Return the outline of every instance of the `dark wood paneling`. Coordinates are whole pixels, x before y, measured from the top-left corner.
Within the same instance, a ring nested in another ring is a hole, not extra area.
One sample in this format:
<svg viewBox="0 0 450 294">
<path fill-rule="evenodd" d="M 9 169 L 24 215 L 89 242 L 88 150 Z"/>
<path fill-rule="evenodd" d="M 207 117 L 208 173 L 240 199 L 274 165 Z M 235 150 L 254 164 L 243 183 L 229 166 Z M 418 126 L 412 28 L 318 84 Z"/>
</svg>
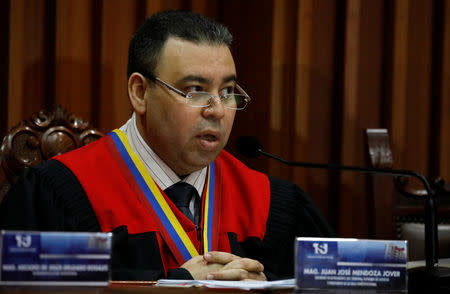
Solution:
<svg viewBox="0 0 450 294">
<path fill-rule="evenodd" d="M 49 109 L 54 106 L 55 102 L 55 83 L 56 81 L 55 76 L 56 66 L 55 67 L 56 58 L 56 2 L 52 0 L 45 0 L 45 11 L 44 13 L 45 25 L 44 58 L 42 62 L 45 66 L 44 70 L 45 76 L 44 108 Z"/>
<path fill-rule="evenodd" d="M 150 15 L 154 13 L 162 10 L 173 9 L 187 9 L 187 7 L 184 7 L 186 1 L 180 0 L 147 0 L 146 3 L 146 7 L 147 15 Z"/>
<path fill-rule="evenodd" d="M 56 45 L 55 53 L 56 57 L 55 62 L 55 103 L 56 103 L 84 118 L 89 118 L 91 114 L 90 101 L 95 97 L 91 97 L 92 91 L 92 75 L 97 74 L 91 72 L 92 56 L 92 42 L 93 26 L 92 22 L 93 4 L 90 0 L 84 0 L 76 1 L 64 0 L 56 2 Z"/>
<path fill-rule="evenodd" d="M 431 81 L 430 77 L 431 73 L 432 53 L 432 37 L 433 33 L 432 29 L 433 1 L 410 1 L 410 7 L 408 53 L 408 87 L 406 99 L 406 104 L 407 114 L 405 118 L 406 129 L 405 130 L 405 140 L 403 144 L 404 149 L 400 151 L 401 155 L 399 162 L 403 167 L 418 170 L 425 174 L 429 173 L 427 156 L 417 156 L 417 154 L 427 155 L 429 151 L 429 144 L 431 137 L 429 132 L 431 120 L 431 99 L 430 95 L 431 91 Z M 415 142 L 415 144 L 407 144 L 410 142 Z"/>
<path fill-rule="evenodd" d="M 298 161 L 327 162 L 333 162 L 332 154 L 327 146 L 331 146 L 335 143 L 331 137 L 333 130 L 334 70 L 336 65 L 334 60 L 336 39 L 336 23 L 337 7 L 325 1 L 301 1 L 298 10 L 298 20 L 296 76 L 294 110 L 294 128 L 295 139 L 293 143 L 292 158 Z M 330 221 L 336 223 L 336 207 L 338 198 L 331 188 L 331 179 L 332 173 L 327 171 L 301 168 L 296 168 L 293 172 L 293 181 L 305 189 Z"/>
<path fill-rule="evenodd" d="M 99 117 L 99 127 L 103 132 L 119 127 L 127 121 L 131 113 L 131 107 L 128 100 L 127 89 L 127 81 L 126 70 L 128 58 L 128 44 L 136 28 L 136 1 L 128 1 L 124 2 L 119 0 L 110 1 L 108 0 L 102 0 L 101 54 L 101 68 L 100 77 L 101 83 L 95 86 L 100 87 L 100 108 L 98 113 Z"/>
<path fill-rule="evenodd" d="M 382 1 L 365 1 L 354 0 L 348 1 L 347 12 L 344 79 L 342 119 L 341 164 L 363 166 L 365 160 L 363 131 L 370 126 L 375 127 L 380 125 L 379 117 L 380 109 L 382 78 L 382 74 L 383 22 L 383 15 L 384 9 Z M 344 236 L 366 236 L 368 232 L 368 206 L 367 197 L 362 197 L 366 192 L 365 175 L 351 172 L 342 172 L 340 186 L 340 202 L 341 206 L 340 231 Z M 352 214 L 345 214 L 346 211 L 352 211 Z"/>
<path fill-rule="evenodd" d="M 101 87 L 97 85 L 101 85 L 102 65 L 101 61 L 102 51 L 102 23 L 103 19 L 102 8 L 102 0 L 93 0 L 92 3 L 91 21 L 92 27 L 92 31 L 90 43 L 91 45 L 90 52 L 91 50 L 91 62 L 90 69 L 92 73 L 91 80 L 91 84 L 92 84 L 90 96 L 92 98 L 90 102 L 91 114 L 90 118 L 84 118 L 87 120 L 93 125 L 100 126 L 100 118 L 99 113 L 101 113 L 101 99 L 97 99 L 101 96 Z"/>
<path fill-rule="evenodd" d="M 45 1 L 28 1 L 21 0 L 17 1 L 11 1 L 10 12 L 9 64 L 8 83 L 8 129 L 16 124 L 24 118 L 39 110 L 45 104 L 46 98 L 46 79 L 47 75 L 46 58 L 46 10 L 47 6 Z"/>
<path fill-rule="evenodd" d="M 8 93 L 8 82 L 9 60 L 9 46 L 10 12 L 10 0 L 0 2 L 0 42 L 5 45 L 0 46 L 0 64 L 4 65 L 0 69 L 0 136 L 3 137 L 6 133 L 7 129 L 7 125 Z"/>
<path fill-rule="evenodd" d="M 16 0 L 0 2 L 0 39 L 3 43 L 0 53 L 3 66 L 0 71 L 0 133 L 40 109 L 58 103 L 87 120 L 104 132 L 122 125 L 131 114 L 126 89 L 126 70 L 128 43 L 137 26 L 149 15 L 164 9 L 188 9 L 204 14 L 227 25 L 234 36 L 233 52 L 238 72 L 238 81 L 254 99 L 248 108 L 237 115 L 233 132 L 227 149 L 236 154 L 234 143 L 240 135 L 252 135 L 260 140 L 266 150 L 294 160 L 364 165 L 363 128 L 389 127 L 395 165 L 399 168 L 410 168 L 431 176 L 439 175 L 450 181 L 450 48 L 450 0 L 421 1 L 311 0 L 294 1 L 286 0 L 241 1 L 237 0 L 92 0 Z M 303 187 L 342 236 L 369 237 L 371 207 L 367 199 L 365 177 L 348 173 L 337 174 L 324 171 L 288 168 L 276 162 L 261 158 L 250 160 L 238 156 L 250 166 L 274 176 L 292 181 Z"/>
<path fill-rule="evenodd" d="M 219 2 L 219 11 L 218 20 L 224 24 L 227 25 L 234 37 L 232 49 L 235 60 L 237 71 L 238 81 L 241 85 L 253 99 L 247 110 L 237 113 L 233 129 L 227 148 L 234 154 L 241 158 L 235 151 L 235 142 L 238 137 L 244 135 L 252 135 L 258 137 L 264 146 L 268 146 L 270 138 L 269 127 L 269 117 L 266 115 L 270 112 L 271 71 L 270 66 L 271 54 L 273 13 L 273 2 L 266 0 L 263 1 L 252 0 L 246 1 L 244 6 L 242 1 L 223 1 Z M 267 171 L 267 159 L 245 160 L 252 167 L 260 170 Z"/>
<path fill-rule="evenodd" d="M 450 181 L 450 110 L 450 37 L 450 1 L 446 0 L 444 5 L 443 34 L 442 66 L 441 89 L 440 93 L 441 95 L 441 103 L 439 108 L 440 114 L 439 129 L 440 127 L 440 142 L 439 146 L 435 146 L 436 149 L 430 150 L 433 152 L 439 153 L 439 167 L 438 174 L 443 177 L 448 181 Z"/>
<path fill-rule="evenodd" d="M 271 81 L 268 85 L 265 95 L 267 100 L 260 107 L 259 123 L 268 118 L 266 127 L 269 131 L 266 136 L 259 136 L 261 140 L 265 140 L 264 145 L 265 149 L 288 159 L 293 159 L 293 148 L 294 136 L 292 135 L 295 127 L 293 123 L 296 110 L 294 106 L 295 105 L 297 68 L 297 44 L 292 41 L 293 36 L 299 35 L 298 24 L 298 15 L 299 7 L 294 5 L 287 5 L 284 1 L 274 2 L 273 17 L 271 51 L 271 63 L 269 68 Z M 292 180 L 293 169 L 273 160 L 269 160 L 267 167 L 268 173 L 287 180 Z M 260 97 L 256 97 L 255 102 L 259 104 Z M 264 111 L 268 114 L 263 115 Z M 260 134 L 264 134 L 263 130 Z M 265 109 L 260 108 L 264 106 Z"/>
</svg>

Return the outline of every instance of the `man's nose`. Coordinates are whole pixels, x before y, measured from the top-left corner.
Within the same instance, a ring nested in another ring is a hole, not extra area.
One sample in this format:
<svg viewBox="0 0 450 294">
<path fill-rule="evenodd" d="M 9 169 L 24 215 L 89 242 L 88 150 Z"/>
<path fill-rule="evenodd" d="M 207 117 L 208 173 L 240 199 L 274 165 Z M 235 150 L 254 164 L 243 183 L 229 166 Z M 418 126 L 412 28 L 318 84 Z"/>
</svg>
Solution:
<svg viewBox="0 0 450 294">
<path fill-rule="evenodd" d="M 220 119 L 224 116 L 225 112 L 225 108 L 220 97 L 218 96 L 211 96 L 210 101 L 210 105 L 204 109 L 203 114 L 205 117 L 209 118 Z"/>
</svg>

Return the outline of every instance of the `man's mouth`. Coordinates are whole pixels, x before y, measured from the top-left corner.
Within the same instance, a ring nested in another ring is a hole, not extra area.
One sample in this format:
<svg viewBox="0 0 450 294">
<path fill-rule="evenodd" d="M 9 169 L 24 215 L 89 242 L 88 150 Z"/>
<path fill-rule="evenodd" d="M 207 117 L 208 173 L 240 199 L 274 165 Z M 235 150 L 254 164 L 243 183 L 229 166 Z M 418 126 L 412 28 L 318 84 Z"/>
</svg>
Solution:
<svg viewBox="0 0 450 294">
<path fill-rule="evenodd" d="M 220 141 L 219 136 L 219 135 L 215 133 L 206 132 L 197 136 L 197 137 L 199 140 L 201 148 L 207 151 L 211 151 L 216 149 L 218 146 Z"/>
<path fill-rule="evenodd" d="M 204 134 L 206 135 L 201 135 L 200 138 L 207 141 L 212 142 L 218 140 L 216 136 L 211 134 Z"/>
</svg>

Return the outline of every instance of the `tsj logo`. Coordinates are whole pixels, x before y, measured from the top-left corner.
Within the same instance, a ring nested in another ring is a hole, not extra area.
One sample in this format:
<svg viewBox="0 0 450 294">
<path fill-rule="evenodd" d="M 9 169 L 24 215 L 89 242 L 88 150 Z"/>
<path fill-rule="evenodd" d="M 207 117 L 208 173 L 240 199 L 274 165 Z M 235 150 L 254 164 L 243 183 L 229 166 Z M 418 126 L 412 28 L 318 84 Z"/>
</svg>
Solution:
<svg viewBox="0 0 450 294">
<path fill-rule="evenodd" d="M 32 240 L 30 235 L 15 235 L 17 247 L 22 248 L 27 248 L 31 246 L 31 242 Z"/>
<path fill-rule="evenodd" d="M 324 255 L 328 253 L 328 243 L 313 243 L 312 245 L 314 249 L 314 253 L 317 254 Z"/>
</svg>

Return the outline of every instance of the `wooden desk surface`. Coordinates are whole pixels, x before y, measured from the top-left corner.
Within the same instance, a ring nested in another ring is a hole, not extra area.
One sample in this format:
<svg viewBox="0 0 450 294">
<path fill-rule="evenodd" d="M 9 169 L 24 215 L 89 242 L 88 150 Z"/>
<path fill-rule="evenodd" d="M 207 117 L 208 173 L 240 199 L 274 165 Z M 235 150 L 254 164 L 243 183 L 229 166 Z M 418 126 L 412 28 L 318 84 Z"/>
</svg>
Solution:
<svg viewBox="0 0 450 294">
<path fill-rule="evenodd" d="M 277 294 L 300 293 L 312 293 L 316 294 L 323 293 L 355 293 L 360 294 L 369 292 L 366 290 L 334 290 L 312 291 L 299 291 L 297 292 L 293 289 L 286 290 L 266 291 L 257 290 L 255 291 L 249 291 L 234 289 L 213 289 L 199 288 L 155 287 L 155 282 L 141 281 L 143 282 L 125 281 L 117 281 L 109 283 L 111 284 L 107 287 L 23 287 L 25 286 L 17 287 L 10 286 L 4 287 L 0 287 L 0 294 L 32 294 L 39 293 L 62 294 L 107 294 L 130 293 L 136 293 L 141 294 L 146 293 L 157 294 L 161 293 L 168 294 L 209 294 L 246 293 L 270 293 Z M 398 293 L 396 292 L 387 292 L 385 293 L 393 294 Z M 375 291 L 378 294 L 383 292 Z M 369 293 L 375 293 L 373 290 Z M 403 294 L 406 292 L 398 292 Z"/>
<path fill-rule="evenodd" d="M 0 287 L 0 294 L 6 293 L 17 294 L 45 293 L 56 294 L 62 293 L 67 294 L 106 294 L 129 293 L 149 293 L 156 294 L 160 293 L 169 294 L 188 294 L 201 292 L 206 294 L 246 293 L 263 293 L 260 291 L 249 291 L 234 289 L 210 289 L 190 287 L 191 288 L 163 287 L 155 287 L 156 282 L 152 282 L 144 281 L 140 282 L 128 281 L 116 281 L 110 283 L 109 287 L 72 287 L 68 286 L 64 287 L 22 286 L 6 286 Z M 283 290 L 271 291 L 271 293 L 284 294 L 295 292 L 292 288 L 291 290 Z"/>
</svg>

